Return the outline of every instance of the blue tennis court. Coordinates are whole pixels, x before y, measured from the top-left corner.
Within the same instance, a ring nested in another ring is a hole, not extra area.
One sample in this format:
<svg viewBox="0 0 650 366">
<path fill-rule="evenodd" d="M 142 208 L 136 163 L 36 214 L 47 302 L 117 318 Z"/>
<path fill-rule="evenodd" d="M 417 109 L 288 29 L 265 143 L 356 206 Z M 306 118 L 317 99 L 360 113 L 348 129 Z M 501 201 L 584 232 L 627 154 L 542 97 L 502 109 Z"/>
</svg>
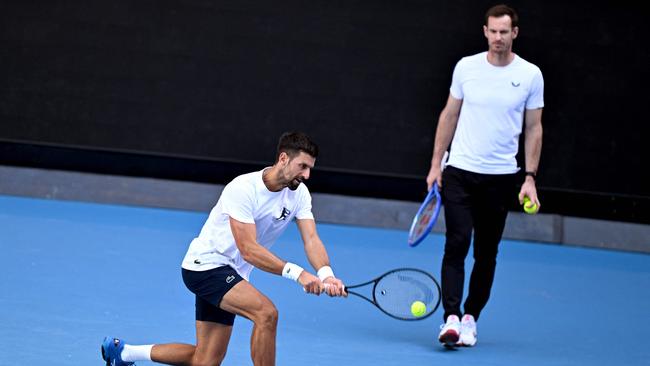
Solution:
<svg viewBox="0 0 650 366">
<path fill-rule="evenodd" d="M 479 321 L 479 341 L 476 347 L 448 351 L 435 343 L 443 311 L 420 322 L 403 322 L 390 318 L 359 298 L 335 299 L 305 295 L 294 282 L 256 270 L 250 280 L 274 301 L 280 312 L 276 363 L 283 366 L 306 365 L 493 365 L 650 365 L 650 351 L 646 344 L 650 320 L 650 255 L 505 240 L 502 244 L 492 298 Z M 208 213 L 0 196 L 0 365 L 101 365 L 100 343 L 105 335 L 120 337 L 131 343 L 159 343 L 176 341 L 194 343 L 194 299 L 181 282 L 180 263 L 191 239 L 198 233 Z M 319 224 L 319 232 L 328 248 L 335 273 L 349 284 L 366 281 L 392 268 L 413 267 L 429 271 L 438 279 L 443 237 L 435 233 L 414 249 L 406 245 L 406 231 Z M 249 350 L 250 321 L 238 317 L 224 365 L 250 365 Z M 273 249 L 280 257 L 308 267 L 297 230 L 289 229 Z"/>
</svg>

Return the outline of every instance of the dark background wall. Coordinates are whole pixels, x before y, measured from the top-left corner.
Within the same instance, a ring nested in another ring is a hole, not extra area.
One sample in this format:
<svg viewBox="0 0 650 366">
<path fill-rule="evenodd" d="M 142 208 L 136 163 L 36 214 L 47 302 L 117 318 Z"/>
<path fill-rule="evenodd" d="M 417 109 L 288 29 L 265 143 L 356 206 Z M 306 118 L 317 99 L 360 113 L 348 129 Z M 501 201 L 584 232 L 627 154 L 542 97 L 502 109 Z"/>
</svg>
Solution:
<svg viewBox="0 0 650 366">
<path fill-rule="evenodd" d="M 294 129 L 306 131 L 319 143 L 322 152 L 309 187 L 315 191 L 415 200 L 423 198 L 438 114 L 446 101 L 453 68 L 460 57 L 488 49 L 482 33 L 483 13 L 494 2 L 482 1 L 369 0 L 325 1 L 34 1 L 4 1 L 0 15 L 0 164 L 18 165 L 225 183 L 235 175 L 271 164 L 279 133 Z M 510 1 L 520 14 L 520 37 L 515 41 L 514 52 L 541 67 L 545 78 L 544 143 L 538 183 L 544 212 L 645 223 L 650 223 L 650 198 L 646 142 L 650 52 L 647 45 L 650 32 L 645 25 L 650 13 L 631 3 L 578 1 L 569 3 L 550 1 Z"/>
</svg>

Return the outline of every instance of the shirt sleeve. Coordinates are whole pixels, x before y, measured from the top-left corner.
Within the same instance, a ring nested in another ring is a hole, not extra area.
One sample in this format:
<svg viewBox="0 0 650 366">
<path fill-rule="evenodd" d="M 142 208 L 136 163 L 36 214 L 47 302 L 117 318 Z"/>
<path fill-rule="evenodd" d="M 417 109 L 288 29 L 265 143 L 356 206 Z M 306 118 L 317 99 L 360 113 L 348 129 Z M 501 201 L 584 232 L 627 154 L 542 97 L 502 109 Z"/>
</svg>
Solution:
<svg viewBox="0 0 650 366">
<path fill-rule="evenodd" d="M 223 212 L 232 218 L 243 223 L 255 224 L 253 210 L 254 204 L 254 188 L 252 185 L 245 182 L 241 182 L 233 181 L 225 187 L 220 198 Z"/>
<path fill-rule="evenodd" d="M 544 107 L 544 101 L 543 97 L 544 91 L 544 82 L 543 77 L 541 71 L 537 69 L 531 83 L 531 89 L 530 93 L 526 102 L 526 109 L 536 109 Z"/>
<path fill-rule="evenodd" d="M 456 64 L 452 76 L 452 82 L 450 88 L 450 95 L 456 99 L 462 100 L 464 95 L 463 95 L 461 79 L 462 59 Z"/>
<path fill-rule="evenodd" d="M 296 219 L 314 219 L 312 211 L 312 201 L 310 193 L 308 189 L 303 184 L 304 188 L 301 191 L 300 197 L 299 204 L 296 214 Z"/>
</svg>

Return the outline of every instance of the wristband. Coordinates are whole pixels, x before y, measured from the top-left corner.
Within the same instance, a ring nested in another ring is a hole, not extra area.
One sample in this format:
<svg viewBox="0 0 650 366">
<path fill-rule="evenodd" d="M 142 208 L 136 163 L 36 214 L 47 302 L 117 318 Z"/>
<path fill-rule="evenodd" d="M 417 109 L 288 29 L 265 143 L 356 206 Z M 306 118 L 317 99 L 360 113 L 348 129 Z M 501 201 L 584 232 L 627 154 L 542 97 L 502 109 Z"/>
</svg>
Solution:
<svg viewBox="0 0 650 366">
<path fill-rule="evenodd" d="M 332 270 L 330 266 L 323 266 L 317 271 L 317 275 L 321 281 L 323 281 L 327 278 L 330 277 L 334 277 L 333 271 Z"/>
<path fill-rule="evenodd" d="M 298 278 L 304 269 L 301 267 L 295 264 L 290 262 L 286 262 L 282 271 L 282 275 L 283 277 L 297 282 Z"/>
</svg>

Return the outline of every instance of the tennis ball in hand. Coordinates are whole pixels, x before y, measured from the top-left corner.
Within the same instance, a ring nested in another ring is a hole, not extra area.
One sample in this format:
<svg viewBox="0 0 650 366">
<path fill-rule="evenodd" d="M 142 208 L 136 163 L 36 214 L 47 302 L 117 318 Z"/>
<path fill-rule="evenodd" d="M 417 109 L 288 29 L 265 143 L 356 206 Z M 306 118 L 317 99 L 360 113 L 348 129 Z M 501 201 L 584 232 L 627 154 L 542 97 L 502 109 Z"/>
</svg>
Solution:
<svg viewBox="0 0 650 366">
<path fill-rule="evenodd" d="M 421 301 L 414 301 L 411 305 L 411 312 L 415 317 L 419 317 L 423 316 L 426 312 L 426 305 Z"/>
<path fill-rule="evenodd" d="M 523 208 L 524 206 L 524 211 L 529 214 L 535 214 L 538 212 L 538 208 L 537 204 L 531 201 L 529 197 L 525 196 L 524 199 Z"/>
</svg>

